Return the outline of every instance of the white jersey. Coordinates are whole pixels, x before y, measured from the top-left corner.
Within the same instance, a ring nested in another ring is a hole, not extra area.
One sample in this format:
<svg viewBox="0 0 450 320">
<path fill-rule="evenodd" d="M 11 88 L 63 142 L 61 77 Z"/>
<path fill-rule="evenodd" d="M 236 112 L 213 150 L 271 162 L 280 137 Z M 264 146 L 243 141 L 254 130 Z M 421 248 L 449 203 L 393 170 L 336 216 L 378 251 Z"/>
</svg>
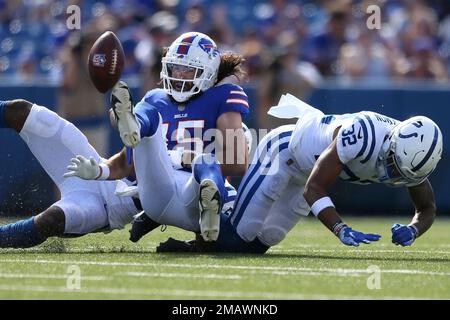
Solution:
<svg viewBox="0 0 450 320">
<path fill-rule="evenodd" d="M 358 113 L 339 115 L 319 115 L 306 120 L 299 119 L 290 142 L 289 148 L 299 170 L 307 175 L 311 173 L 316 161 L 324 150 L 332 143 L 335 130 L 338 129 L 337 136 L 337 150 L 340 161 L 344 164 L 344 168 L 339 177 L 345 181 L 361 184 L 380 182 L 377 166 L 378 156 L 384 141 L 388 134 L 399 121 L 394 119 L 374 112 L 363 111 Z"/>
</svg>

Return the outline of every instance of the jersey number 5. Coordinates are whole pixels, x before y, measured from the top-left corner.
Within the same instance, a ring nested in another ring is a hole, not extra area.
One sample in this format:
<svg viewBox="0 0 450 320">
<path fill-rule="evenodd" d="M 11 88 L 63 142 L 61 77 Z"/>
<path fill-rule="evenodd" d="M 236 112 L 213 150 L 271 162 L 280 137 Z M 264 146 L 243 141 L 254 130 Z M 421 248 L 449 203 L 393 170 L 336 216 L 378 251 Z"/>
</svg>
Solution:
<svg viewBox="0 0 450 320">
<path fill-rule="evenodd" d="M 171 135 L 170 140 L 176 142 L 176 146 L 182 146 L 186 147 L 186 144 L 190 144 L 194 147 L 192 151 L 199 153 L 203 152 L 202 130 L 204 127 L 205 120 L 182 120 L 177 122 L 177 129 L 174 130 Z M 166 139 L 166 143 L 168 143 L 167 138 L 167 134 L 169 130 L 169 123 L 163 123 L 163 134 Z M 188 130 L 193 128 L 193 134 Z"/>
</svg>

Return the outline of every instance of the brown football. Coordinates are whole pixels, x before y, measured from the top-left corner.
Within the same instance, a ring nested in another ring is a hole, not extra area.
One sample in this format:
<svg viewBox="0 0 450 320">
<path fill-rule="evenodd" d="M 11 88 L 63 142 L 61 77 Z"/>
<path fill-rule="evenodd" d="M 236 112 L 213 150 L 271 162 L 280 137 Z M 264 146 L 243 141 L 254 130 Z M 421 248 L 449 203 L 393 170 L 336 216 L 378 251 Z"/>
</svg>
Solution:
<svg viewBox="0 0 450 320">
<path fill-rule="evenodd" d="M 104 93 L 111 89 L 120 79 L 124 66 L 124 52 L 121 43 L 115 34 L 111 31 L 107 31 L 100 36 L 93 45 L 89 54 L 88 63 L 89 75 L 95 87 L 102 93 Z"/>
</svg>

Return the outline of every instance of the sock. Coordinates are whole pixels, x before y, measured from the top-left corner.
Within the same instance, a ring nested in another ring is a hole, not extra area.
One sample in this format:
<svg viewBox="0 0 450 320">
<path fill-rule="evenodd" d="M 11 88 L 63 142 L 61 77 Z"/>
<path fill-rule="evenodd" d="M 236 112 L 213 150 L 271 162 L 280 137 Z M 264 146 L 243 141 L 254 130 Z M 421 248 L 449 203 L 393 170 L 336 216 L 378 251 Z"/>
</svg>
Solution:
<svg viewBox="0 0 450 320">
<path fill-rule="evenodd" d="M 41 244 L 47 239 L 43 237 L 37 232 L 34 222 L 34 216 L 26 220 L 22 220 L 8 225 L 0 226 L 0 248 L 27 248 L 35 246 Z"/>
<path fill-rule="evenodd" d="M 7 103 L 7 101 L 0 101 L 0 128 L 8 128 L 8 127 L 5 121 L 5 110 Z"/>
<path fill-rule="evenodd" d="M 192 171 L 194 175 L 195 180 L 200 184 L 202 180 L 209 179 L 214 181 L 217 186 L 219 190 L 222 205 L 224 202 L 224 200 L 227 196 L 227 192 L 224 183 L 224 178 L 222 175 L 219 163 L 217 161 L 212 154 L 200 154 L 195 158 L 193 162 Z"/>
<path fill-rule="evenodd" d="M 134 111 L 137 119 L 140 123 L 141 127 L 140 133 L 142 137 L 149 137 L 155 134 L 158 128 L 160 119 L 159 113 L 155 107 L 147 103 L 148 102 L 140 101 L 135 107 Z"/>
</svg>

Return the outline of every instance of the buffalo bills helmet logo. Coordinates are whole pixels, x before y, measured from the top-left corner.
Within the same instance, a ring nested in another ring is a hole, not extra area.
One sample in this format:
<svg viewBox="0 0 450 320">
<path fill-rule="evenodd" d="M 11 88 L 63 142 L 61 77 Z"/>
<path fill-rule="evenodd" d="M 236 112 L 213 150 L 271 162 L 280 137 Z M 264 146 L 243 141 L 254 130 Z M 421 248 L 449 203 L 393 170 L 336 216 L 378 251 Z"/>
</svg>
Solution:
<svg viewBox="0 0 450 320">
<path fill-rule="evenodd" d="M 209 40 L 205 38 L 202 38 L 198 43 L 199 47 L 209 55 L 212 57 L 218 56 L 219 52 L 217 48 L 216 45 Z"/>
</svg>

